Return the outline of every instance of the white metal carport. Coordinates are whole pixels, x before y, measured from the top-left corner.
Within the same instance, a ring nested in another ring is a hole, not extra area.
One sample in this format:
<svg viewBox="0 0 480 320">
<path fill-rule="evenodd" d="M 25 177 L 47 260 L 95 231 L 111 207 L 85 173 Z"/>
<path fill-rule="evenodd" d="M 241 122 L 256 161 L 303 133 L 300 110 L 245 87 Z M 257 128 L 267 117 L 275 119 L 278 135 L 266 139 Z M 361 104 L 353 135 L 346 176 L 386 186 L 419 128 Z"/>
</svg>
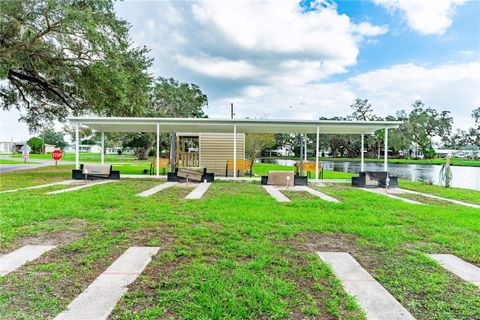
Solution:
<svg viewBox="0 0 480 320">
<path fill-rule="evenodd" d="M 157 145 L 160 145 L 160 133 L 174 131 L 180 132 L 217 133 L 233 133 L 234 150 L 233 154 L 234 166 L 234 177 L 236 177 L 236 133 L 293 133 L 316 134 L 316 181 L 319 175 L 319 134 L 356 134 L 361 135 L 361 171 L 364 171 L 364 134 L 372 134 L 378 130 L 385 129 L 384 150 L 384 170 L 388 171 L 388 129 L 400 127 L 401 122 L 395 121 L 348 121 L 326 120 L 269 120 L 247 119 L 221 119 L 199 118 L 138 118 L 116 117 L 74 117 L 67 119 L 76 126 L 75 135 L 76 154 L 75 158 L 76 168 L 79 169 L 79 125 L 85 125 L 102 133 L 102 165 L 104 160 L 104 132 L 155 132 Z M 160 158 L 160 150 L 157 146 L 156 159 Z M 156 175 L 159 175 L 159 161 L 157 161 Z"/>
</svg>

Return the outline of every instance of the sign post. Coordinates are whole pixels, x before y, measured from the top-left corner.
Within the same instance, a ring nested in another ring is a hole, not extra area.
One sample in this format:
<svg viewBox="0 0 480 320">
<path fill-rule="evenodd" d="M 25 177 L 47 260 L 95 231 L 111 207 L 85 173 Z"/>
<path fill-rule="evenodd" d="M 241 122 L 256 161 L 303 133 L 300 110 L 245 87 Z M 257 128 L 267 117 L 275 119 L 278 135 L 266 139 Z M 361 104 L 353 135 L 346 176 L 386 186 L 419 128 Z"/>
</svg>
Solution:
<svg viewBox="0 0 480 320">
<path fill-rule="evenodd" d="M 31 150 L 31 147 L 28 145 L 26 144 L 22 146 L 20 150 L 22 151 L 22 156 L 24 159 L 24 163 L 26 163 L 28 158 L 29 158 L 29 154 Z"/>
<path fill-rule="evenodd" d="M 63 155 L 61 151 L 57 149 L 52 152 L 52 157 L 54 161 L 55 159 L 55 164 L 57 167 L 57 161 L 61 159 Z"/>
</svg>

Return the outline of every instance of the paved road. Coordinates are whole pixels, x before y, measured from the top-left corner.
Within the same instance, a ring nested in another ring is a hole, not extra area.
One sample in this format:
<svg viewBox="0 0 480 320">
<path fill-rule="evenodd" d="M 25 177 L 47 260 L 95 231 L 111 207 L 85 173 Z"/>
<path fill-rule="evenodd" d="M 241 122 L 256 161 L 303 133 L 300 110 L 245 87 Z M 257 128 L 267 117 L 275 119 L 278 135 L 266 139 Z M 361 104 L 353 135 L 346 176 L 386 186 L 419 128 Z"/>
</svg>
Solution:
<svg viewBox="0 0 480 320">
<path fill-rule="evenodd" d="M 10 172 L 13 171 L 33 169 L 47 166 L 51 166 L 55 164 L 54 160 L 36 159 L 30 159 L 30 161 L 38 163 L 36 164 L 0 164 L 0 173 Z M 0 159 L 5 160 L 9 160 L 20 161 L 23 159 L 21 158 L 17 158 L 5 155 L 0 155 Z M 60 161 L 61 164 L 74 164 L 74 162 L 70 161 Z"/>
</svg>

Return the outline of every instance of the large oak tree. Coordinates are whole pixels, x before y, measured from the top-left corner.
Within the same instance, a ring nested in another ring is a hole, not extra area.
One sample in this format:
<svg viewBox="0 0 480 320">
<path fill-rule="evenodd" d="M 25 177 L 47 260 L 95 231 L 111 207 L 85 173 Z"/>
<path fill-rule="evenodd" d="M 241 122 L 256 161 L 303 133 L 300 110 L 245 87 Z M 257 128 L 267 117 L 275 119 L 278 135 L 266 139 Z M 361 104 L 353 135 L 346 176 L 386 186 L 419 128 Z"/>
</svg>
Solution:
<svg viewBox="0 0 480 320">
<path fill-rule="evenodd" d="M 0 102 L 5 110 L 16 108 L 23 111 L 23 119 L 33 131 L 52 120 L 61 120 L 70 115 L 80 115 L 85 114 L 127 116 L 142 114 L 147 103 L 148 87 L 151 80 L 146 70 L 152 62 L 146 56 L 147 48 L 133 48 L 129 39 L 129 24 L 115 15 L 112 0 L 0 0 Z"/>
</svg>

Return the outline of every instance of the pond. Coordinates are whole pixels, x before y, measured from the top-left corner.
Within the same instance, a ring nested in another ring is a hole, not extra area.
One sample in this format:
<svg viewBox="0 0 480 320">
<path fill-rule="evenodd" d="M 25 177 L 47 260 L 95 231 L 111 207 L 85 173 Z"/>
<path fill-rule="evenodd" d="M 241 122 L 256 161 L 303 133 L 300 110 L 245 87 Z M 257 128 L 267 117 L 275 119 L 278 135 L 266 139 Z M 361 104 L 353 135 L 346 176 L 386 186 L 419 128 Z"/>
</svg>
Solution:
<svg viewBox="0 0 480 320">
<path fill-rule="evenodd" d="M 442 165 L 400 164 L 389 163 L 388 167 L 392 176 L 397 176 L 401 179 L 429 183 L 439 184 L 439 175 Z M 452 166 L 453 180 L 450 186 L 456 187 L 480 190 L 480 167 Z M 354 161 L 321 161 L 325 170 L 344 172 L 356 173 L 360 172 L 360 162 Z M 265 159 L 261 162 L 270 163 L 274 163 L 282 165 L 294 166 L 296 160 L 274 159 Z M 383 163 L 375 162 L 365 162 L 365 170 L 370 171 L 383 171 Z"/>
</svg>

